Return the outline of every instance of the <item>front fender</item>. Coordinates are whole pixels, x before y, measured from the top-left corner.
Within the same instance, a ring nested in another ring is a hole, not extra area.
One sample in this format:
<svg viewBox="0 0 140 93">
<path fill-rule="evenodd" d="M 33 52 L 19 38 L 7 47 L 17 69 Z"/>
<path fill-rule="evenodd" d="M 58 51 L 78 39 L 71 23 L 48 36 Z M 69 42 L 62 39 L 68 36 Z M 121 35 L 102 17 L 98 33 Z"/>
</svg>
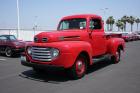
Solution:
<svg viewBox="0 0 140 93">
<path fill-rule="evenodd" d="M 69 67 L 71 67 L 74 63 L 75 62 L 77 57 L 78 57 L 81 52 L 86 52 L 89 56 L 91 62 L 92 56 L 92 48 L 90 43 L 83 41 L 71 41 L 73 42 L 68 41 L 68 42 L 65 41 L 63 42 L 58 43 L 61 44 L 59 47 L 61 53 L 71 53 L 72 59 L 71 58 L 72 61 L 66 64 L 68 65 L 69 64 L 68 68 Z M 71 59 L 66 59 L 69 60 Z"/>
</svg>

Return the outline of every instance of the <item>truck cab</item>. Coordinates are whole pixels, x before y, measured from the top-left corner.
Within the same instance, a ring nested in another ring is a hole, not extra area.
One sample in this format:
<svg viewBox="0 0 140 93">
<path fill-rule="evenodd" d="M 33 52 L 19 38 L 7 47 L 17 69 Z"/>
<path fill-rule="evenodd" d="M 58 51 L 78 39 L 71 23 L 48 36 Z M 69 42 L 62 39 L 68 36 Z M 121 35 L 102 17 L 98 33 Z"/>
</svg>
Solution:
<svg viewBox="0 0 140 93">
<path fill-rule="evenodd" d="M 105 53 L 106 51 L 106 47 L 103 46 L 106 46 L 106 40 L 104 30 L 103 22 L 101 17 L 96 15 L 77 15 L 72 17 L 70 16 L 66 17 L 62 19 L 59 25 L 57 30 L 60 31 L 70 31 L 75 30 L 73 31 L 78 31 L 78 33 L 84 32 L 86 33 L 82 35 L 88 34 L 87 35 L 88 38 L 82 38 L 85 39 L 85 41 L 88 41 L 91 45 L 93 50 L 92 51 L 93 56 L 97 56 Z"/>
<path fill-rule="evenodd" d="M 52 68 L 56 67 L 58 68 L 62 68 L 66 70 L 72 78 L 77 79 L 78 79 L 84 76 L 88 67 L 93 64 L 100 61 L 106 59 L 104 58 L 109 58 L 112 62 L 117 63 L 120 61 L 121 51 L 124 50 L 124 46 L 125 44 L 123 39 L 111 34 L 107 35 L 104 31 L 104 24 L 101 17 L 97 15 L 91 14 L 84 14 L 80 15 L 76 15 L 68 16 L 62 18 L 59 23 L 56 31 L 48 32 L 44 32 L 37 34 L 34 38 L 34 42 L 29 44 L 26 48 L 25 53 L 22 54 L 21 59 L 21 63 L 22 65 L 31 67 L 36 71 L 41 71 L 42 69 L 46 69 L 50 67 Z"/>
</svg>

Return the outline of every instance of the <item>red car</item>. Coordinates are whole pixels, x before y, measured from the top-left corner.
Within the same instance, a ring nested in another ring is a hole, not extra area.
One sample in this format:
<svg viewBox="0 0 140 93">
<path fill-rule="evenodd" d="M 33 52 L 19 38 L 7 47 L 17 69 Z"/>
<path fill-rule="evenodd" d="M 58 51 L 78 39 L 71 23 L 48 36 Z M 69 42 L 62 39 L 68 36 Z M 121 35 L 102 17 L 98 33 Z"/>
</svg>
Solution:
<svg viewBox="0 0 140 93">
<path fill-rule="evenodd" d="M 97 15 L 91 14 L 85 14 L 81 15 L 75 15 L 69 16 L 62 18 L 58 26 L 57 31 L 49 32 L 44 32 L 37 34 L 34 38 L 34 42 L 30 44 L 26 47 L 25 53 L 22 54 L 21 59 L 21 63 L 22 65 L 31 67 L 36 71 L 41 71 L 48 68 L 62 68 L 66 70 L 70 76 L 74 79 L 78 79 L 84 76 L 87 70 L 87 68 L 95 63 L 100 62 L 106 59 L 106 58 L 110 59 L 112 63 L 118 63 L 120 60 L 121 55 L 121 51 L 124 50 L 124 46 L 125 44 L 124 40 L 116 35 L 108 34 L 106 35 L 104 31 L 104 24 L 101 17 Z"/>
<path fill-rule="evenodd" d="M 0 35 L 0 53 L 4 54 L 8 57 L 15 56 L 13 55 L 18 54 L 24 51 L 25 47 L 25 42 L 21 41 L 22 40 L 17 40 L 15 36 L 13 35 Z"/>
<path fill-rule="evenodd" d="M 124 33 L 123 32 L 122 37 L 126 42 L 130 41 L 130 37 L 128 33 Z"/>
</svg>

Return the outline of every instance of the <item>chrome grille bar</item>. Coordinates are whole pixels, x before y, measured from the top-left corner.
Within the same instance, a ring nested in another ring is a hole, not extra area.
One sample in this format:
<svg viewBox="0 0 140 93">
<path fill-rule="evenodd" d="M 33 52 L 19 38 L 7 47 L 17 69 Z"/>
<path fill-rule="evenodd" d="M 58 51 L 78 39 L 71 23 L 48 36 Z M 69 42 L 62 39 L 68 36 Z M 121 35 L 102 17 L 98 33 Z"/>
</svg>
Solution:
<svg viewBox="0 0 140 93">
<path fill-rule="evenodd" d="M 45 62 L 50 61 L 52 60 L 51 51 L 51 49 L 50 48 L 36 47 L 32 47 L 31 52 L 32 50 L 32 52 L 31 56 L 33 60 L 41 61 Z"/>
</svg>

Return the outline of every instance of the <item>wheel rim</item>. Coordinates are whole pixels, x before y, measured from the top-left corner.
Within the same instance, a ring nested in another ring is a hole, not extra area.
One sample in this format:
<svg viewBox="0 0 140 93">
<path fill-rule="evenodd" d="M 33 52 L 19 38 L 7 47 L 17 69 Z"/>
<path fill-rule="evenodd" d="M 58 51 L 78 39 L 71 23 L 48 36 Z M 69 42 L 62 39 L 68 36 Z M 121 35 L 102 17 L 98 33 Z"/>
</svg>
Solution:
<svg viewBox="0 0 140 93">
<path fill-rule="evenodd" d="M 76 62 L 76 72 L 79 77 L 80 77 L 84 74 L 85 70 L 85 63 L 83 58 L 79 58 Z"/>
<path fill-rule="evenodd" d="M 13 51 L 9 48 L 7 48 L 6 51 L 6 56 L 11 56 L 12 52 Z"/>
</svg>

